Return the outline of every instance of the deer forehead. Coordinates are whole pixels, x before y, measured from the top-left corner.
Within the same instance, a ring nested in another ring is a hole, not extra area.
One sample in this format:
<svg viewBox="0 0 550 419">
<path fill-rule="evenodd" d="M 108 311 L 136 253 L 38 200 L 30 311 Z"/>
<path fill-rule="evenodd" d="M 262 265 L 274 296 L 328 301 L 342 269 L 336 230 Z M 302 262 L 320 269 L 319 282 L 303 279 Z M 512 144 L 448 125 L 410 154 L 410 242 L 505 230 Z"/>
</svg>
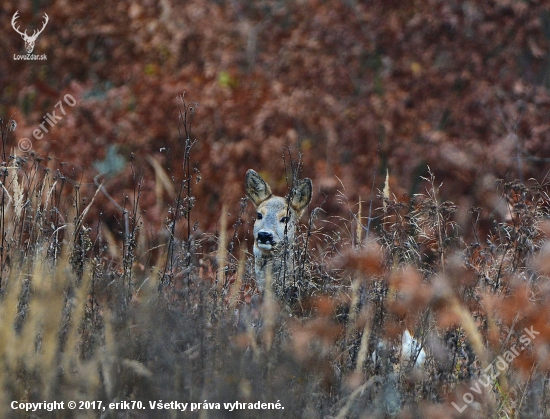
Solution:
<svg viewBox="0 0 550 419">
<path fill-rule="evenodd" d="M 289 214 L 288 207 L 286 199 L 279 197 L 273 197 L 263 202 L 258 206 L 257 211 L 264 216 L 275 215 L 278 219 L 293 213 L 292 208 Z"/>
</svg>

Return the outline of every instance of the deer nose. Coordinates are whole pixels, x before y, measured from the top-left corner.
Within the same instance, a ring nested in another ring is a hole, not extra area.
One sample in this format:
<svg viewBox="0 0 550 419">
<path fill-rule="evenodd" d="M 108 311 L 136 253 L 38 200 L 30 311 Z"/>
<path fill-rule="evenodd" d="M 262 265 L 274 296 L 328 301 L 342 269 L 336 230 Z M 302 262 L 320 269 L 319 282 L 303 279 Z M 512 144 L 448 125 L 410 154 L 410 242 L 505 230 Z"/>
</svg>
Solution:
<svg viewBox="0 0 550 419">
<path fill-rule="evenodd" d="M 264 231 L 260 231 L 259 233 L 258 231 L 257 239 L 258 243 L 265 244 L 273 244 L 273 234 L 269 232 Z"/>
</svg>

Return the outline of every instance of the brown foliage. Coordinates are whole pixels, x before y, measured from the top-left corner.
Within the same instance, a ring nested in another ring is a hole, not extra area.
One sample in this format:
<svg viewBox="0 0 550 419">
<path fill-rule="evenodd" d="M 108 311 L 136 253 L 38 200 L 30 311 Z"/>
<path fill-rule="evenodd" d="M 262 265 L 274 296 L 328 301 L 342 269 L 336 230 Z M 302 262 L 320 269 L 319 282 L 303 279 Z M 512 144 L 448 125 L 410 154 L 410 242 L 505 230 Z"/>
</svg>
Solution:
<svg viewBox="0 0 550 419">
<path fill-rule="evenodd" d="M 409 195 L 417 191 L 419 177 L 427 162 L 443 183 L 448 197 L 462 206 L 486 204 L 492 195 L 492 177 L 542 177 L 544 157 L 548 154 L 548 76 L 546 64 L 550 53 L 549 12 L 546 3 L 459 1 L 338 3 L 334 4 L 315 1 L 291 2 L 283 6 L 274 1 L 254 2 L 165 1 L 158 3 L 127 0 L 114 4 L 53 2 L 45 9 L 51 20 L 38 40 L 35 53 L 47 53 L 46 62 L 15 61 L 11 55 L 22 52 L 22 39 L 8 27 L 0 54 L 1 114 L 16 112 L 17 138 L 30 136 L 43 117 L 68 92 L 77 99 L 77 104 L 42 140 L 33 140 L 34 151 L 67 161 L 80 170 L 66 174 L 89 181 L 95 172 L 90 163 L 103 159 L 108 144 L 119 144 L 126 159 L 134 152 L 140 168 L 151 175 L 151 167 L 141 163 L 146 155 L 154 155 L 176 179 L 180 179 L 182 151 L 178 144 L 176 96 L 186 90 L 188 99 L 200 102 L 192 136 L 200 140 L 193 151 L 192 165 L 198 164 L 204 181 L 193 187 L 197 202 L 196 219 L 204 231 L 214 227 L 222 201 L 232 209 L 243 194 L 242 179 L 248 167 L 274 174 L 282 172 L 282 147 L 291 146 L 304 153 L 305 170 L 320 192 L 335 193 L 334 174 L 344 182 L 352 200 L 369 194 L 373 167 L 388 168 Z M 29 3 L 2 2 L 0 16 L 5 23 L 19 7 L 22 26 L 31 27 L 39 22 Z M 106 186 L 120 197 L 134 187 L 127 171 Z M 143 186 L 143 209 L 151 209 L 152 182 Z M 326 208 L 335 214 L 342 210 L 330 193 Z M 283 194 L 286 188 L 283 176 L 270 179 Z M 163 215 L 151 210 L 147 217 L 162 222 Z"/>
</svg>

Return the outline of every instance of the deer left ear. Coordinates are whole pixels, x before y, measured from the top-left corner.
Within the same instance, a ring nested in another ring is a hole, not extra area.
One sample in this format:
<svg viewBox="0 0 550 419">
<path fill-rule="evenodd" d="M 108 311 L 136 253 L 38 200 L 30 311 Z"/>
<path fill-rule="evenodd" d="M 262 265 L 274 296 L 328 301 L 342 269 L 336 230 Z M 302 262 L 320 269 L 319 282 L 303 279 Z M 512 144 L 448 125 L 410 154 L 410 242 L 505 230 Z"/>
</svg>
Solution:
<svg viewBox="0 0 550 419">
<path fill-rule="evenodd" d="M 308 177 L 298 182 L 293 191 L 292 197 L 291 206 L 297 213 L 300 218 L 306 206 L 310 203 L 312 196 L 312 182 Z"/>
</svg>

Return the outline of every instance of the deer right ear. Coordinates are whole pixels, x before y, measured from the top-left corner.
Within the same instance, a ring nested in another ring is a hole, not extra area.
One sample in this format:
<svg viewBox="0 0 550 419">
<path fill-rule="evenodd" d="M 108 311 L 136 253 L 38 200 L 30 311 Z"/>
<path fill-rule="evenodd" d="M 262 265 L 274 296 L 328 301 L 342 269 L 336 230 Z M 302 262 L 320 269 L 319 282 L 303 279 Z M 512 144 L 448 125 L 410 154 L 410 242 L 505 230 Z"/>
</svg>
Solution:
<svg viewBox="0 0 550 419">
<path fill-rule="evenodd" d="M 298 213 L 298 219 L 302 215 L 305 208 L 311 201 L 312 195 L 312 181 L 308 178 L 298 181 L 293 191 L 291 203 L 291 207 Z"/>
<path fill-rule="evenodd" d="M 263 202 L 272 196 L 272 192 L 269 186 L 255 170 L 249 169 L 246 174 L 245 183 L 245 187 L 247 196 L 251 199 L 255 206 L 257 207 Z"/>
</svg>

